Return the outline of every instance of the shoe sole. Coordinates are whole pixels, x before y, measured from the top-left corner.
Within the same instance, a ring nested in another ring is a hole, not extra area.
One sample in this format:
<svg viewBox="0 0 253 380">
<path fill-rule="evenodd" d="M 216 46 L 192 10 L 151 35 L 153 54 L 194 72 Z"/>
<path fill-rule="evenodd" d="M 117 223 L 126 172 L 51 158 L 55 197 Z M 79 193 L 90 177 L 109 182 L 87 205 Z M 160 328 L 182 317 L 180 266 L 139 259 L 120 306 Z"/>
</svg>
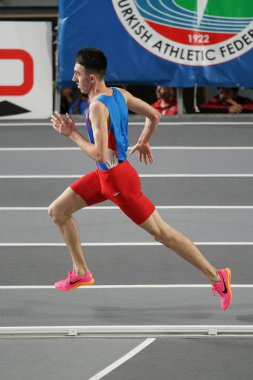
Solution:
<svg viewBox="0 0 253 380">
<path fill-rule="evenodd" d="M 86 286 L 93 285 L 95 281 L 94 280 L 93 278 L 91 281 L 87 282 L 83 283 L 85 282 L 80 282 L 72 286 L 71 288 L 67 289 L 66 289 L 55 287 L 57 290 L 66 291 L 70 291 L 75 289 L 81 286 Z"/>
<path fill-rule="evenodd" d="M 226 268 L 227 276 L 227 281 L 228 289 L 230 296 L 230 300 L 225 310 L 228 308 L 231 303 L 232 299 L 232 291 L 230 286 L 231 282 L 231 272 L 230 268 Z"/>
</svg>

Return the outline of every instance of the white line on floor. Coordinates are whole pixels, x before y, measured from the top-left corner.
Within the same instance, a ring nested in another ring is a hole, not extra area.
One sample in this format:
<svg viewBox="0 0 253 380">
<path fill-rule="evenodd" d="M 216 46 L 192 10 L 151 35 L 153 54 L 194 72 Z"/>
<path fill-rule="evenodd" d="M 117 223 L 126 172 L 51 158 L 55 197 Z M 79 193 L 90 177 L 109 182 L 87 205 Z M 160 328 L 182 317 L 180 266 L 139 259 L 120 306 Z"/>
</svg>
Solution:
<svg viewBox="0 0 253 380">
<path fill-rule="evenodd" d="M 153 150 L 253 150 L 253 146 L 204 146 L 206 147 L 200 146 L 151 146 L 152 151 Z M 66 151 L 80 151 L 80 148 L 76 147 L 6 147 L 0 147 L 0 152 L 11 151 Z M 130 151 L 131 147 L 129 147 Z"/>
<path fill-rule="evenodd" d="M 246 173 L 244 174 L 233 173 L 229 174 L 188 174 L 182 173 L 184 174 L 140 174 L 138 175 L 142 178 L 244 178 L 253 177 L 253 174 Z M 50 175 L 0 175 L 0 179 L 62 179 L 73 178 L 73 179 L 81 177 L 86 173 L 80 173 L 78 174 L 58 175 L 54 174 Z"/>
<path fill-rule="evenodd" d="M 158 242 L 149 242 L 91 242 L 82 242 L 81 245 L 85 247 L 109 247 L 132 246 L 162 246 L 162 244 Z M 17 242 L 13 243 L 13 242 L 0 243 L 0 247 L 66 247 L 65 243 L 39 243 Z M 239 241 L 237 242 L 194 242 L 195 245 L 200 246 L 252 246 L 253 242 L 243 242 Z"/>
<path fill-rule="evenodd" d="M 147 338 L 147 339 L 133 349 L 123 356 L 111 364 L 95 375 L 88 379 L 91 380 L 99 380 L 101 379 L 109 373 L 111 372 L 136 355 L 156 340 L 156 338 Z"/>
<path fill-rule="evenodd" d="M 210 288 L 211 284 L 145 284 L 141 284 L 137 285 L 100 285 L 84 286 L 77 288 L 77 290 L 94 289 L 94 290 L 99 289 L 138 289 L 136 288 L 143 289 L 164 289 L 168 288 L 172 289 L 189 288 Z M 24 289 L 28 290 L 51 289 L 55 289 L 53 285 L 11 285 L 9 286 L 0 286 L 0 290 L 17 290 Z M 253 284 L 234 284 L 230 286 L 233 288 L 253 288 Z"/>
<path fill-rule="evenodd" d="M 176 125 L 238 125 L 253 125 L 253 122 L 238 121 L 236 122 L 232 121 L 224 122 L 220 122 L 218 119 L 217 121 L 211 122 L 200 121 L 186 122 L 170 121 L 172 122 L 163 122 L 163 121 L 159 123 L 159 126 Z M 12 122 L 8 123 L 4 122 L 0 122 L 0 127 L 19 126 L 51 126 L 51 125 L 50 121 L 46 122 L 22 122 L 16 123 Z M 127 124 L 129 125 L 138 126 L 136 125 L 144 126 L 145 120 L 141 121 L 131 121 Z M 83 126 L 85 125 L 85 121 L 83 122 L 75 122 L 76 126 Z"/>
<path fill-rule="evenodd" d="M 195 209 L 199 210 L 204 209 L 213 210 L 211 209 L 224 210 L 230 210 L 243 209 L 241 210 L 253 209 L 253 206 L 233 206 L 207 206 L 203 205 L 203 206 L 198 205 L 196 206 L 156 206 L 157 209 L 167 209 L 171 210 L 176 209 L 174 210 L 180 209 L 184 210 L 185 209 Z M 47 211 L 49 207 L 0 207 L 0 211 Z M 82 209 L 82 211 L 107 210 L 118 210 L 120 209 L 116 206 L 90 206 Z"/>
<path fill-rule="evenodd" d="M 249 205 L 239 206 L 241 205 L 235 206 L 236 205 L 230 206 L 207 206 L 203 205 L 203 206 L 199 205 L 195 206 L 165 206 L 159 205 L 161 206 L 156 206 L 156 209 L 165 210 L 192 210 L 190 209 L 197 210 L 252 210 L 253 206 Z M 49 207 L 0 207 L 0 211 L 34 211 L 47 211 Z M 79 211 L 83 211 L 106 210 L 115 210 L 120 211 L 120 209 L 116 206 L 90 206 L 82 209 Z"/>
</svg>

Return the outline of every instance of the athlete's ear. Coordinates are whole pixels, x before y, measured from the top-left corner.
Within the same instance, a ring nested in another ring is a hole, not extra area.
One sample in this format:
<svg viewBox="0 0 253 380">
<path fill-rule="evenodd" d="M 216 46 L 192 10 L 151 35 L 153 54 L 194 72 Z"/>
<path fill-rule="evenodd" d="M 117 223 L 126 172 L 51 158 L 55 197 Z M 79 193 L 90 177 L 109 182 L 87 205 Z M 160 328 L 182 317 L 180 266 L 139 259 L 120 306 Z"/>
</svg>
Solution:
<svg viewBox="0 0 253 380">
<path fill-rule="evenodd" d="M 95 82 L 96 78 L 95 75 L 91 74 L 90 77 L 90 79 L 92 83 Z"/>
</svg>

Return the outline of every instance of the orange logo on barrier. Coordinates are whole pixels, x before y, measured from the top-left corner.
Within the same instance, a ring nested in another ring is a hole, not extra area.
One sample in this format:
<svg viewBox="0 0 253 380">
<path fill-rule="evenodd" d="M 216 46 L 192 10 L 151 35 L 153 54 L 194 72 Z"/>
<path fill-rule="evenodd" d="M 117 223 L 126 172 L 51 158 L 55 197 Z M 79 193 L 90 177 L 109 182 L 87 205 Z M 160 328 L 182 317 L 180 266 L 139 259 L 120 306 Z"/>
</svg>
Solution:
<svg viewBox="0 0 253 380">
<path fill-rule="evenodd" d="M 0 85 L 0 96 L 19 96 L 27 94 L 32 88 L 34 83 L 34 67 L 33 60 L 31 56 L 27 51 L 19 49 L 0 49 L 0 59 L 13 60 L 22 60 L 24 67 L 23 75 L 24 75 L 23 83 L 20 85 Z"/>
</svg>

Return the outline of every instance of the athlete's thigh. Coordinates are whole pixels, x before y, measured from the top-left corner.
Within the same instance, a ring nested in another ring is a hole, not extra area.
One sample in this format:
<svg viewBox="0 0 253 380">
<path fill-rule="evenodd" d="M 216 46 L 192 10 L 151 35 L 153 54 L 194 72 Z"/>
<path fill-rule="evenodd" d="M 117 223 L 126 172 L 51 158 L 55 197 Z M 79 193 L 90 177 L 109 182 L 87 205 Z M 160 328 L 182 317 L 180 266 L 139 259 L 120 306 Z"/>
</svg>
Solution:
<svg viewBox="0 0 253 380">
<path fill-rule="evenodd" d="M 139 225 L 149 218 L 155 209 L 155 207 L 151 201 L 143 193 L 141 187 L 141 182 L 138 174 L 128 161 L 124 161 L 124 162 L 104 173 L 101 173 L 103 188 L 103 194 L 114 203 L 134 222 Z"/>
<path fill-rule="evenodd" d="M 71 214 L 87 206 L 87 205 L 83 198 L 82 198 L 69 187 L 59 196 L 59 197 L 55 199 L 49 207 L 49 209 L 57 209 L 66 214 Z"/>
<path fill-rule="evenodd" d="M 97 173 L 97 171 L 94 171 L 89 173 L 78 179 L 70 185 L 70 187 L 74 192 L 77 195 L 84 201 L 87 206 L 89 206 L 102 202 L 106 200 L 105 196 L 102 193 L 100 179 Z"/>
</svg>

